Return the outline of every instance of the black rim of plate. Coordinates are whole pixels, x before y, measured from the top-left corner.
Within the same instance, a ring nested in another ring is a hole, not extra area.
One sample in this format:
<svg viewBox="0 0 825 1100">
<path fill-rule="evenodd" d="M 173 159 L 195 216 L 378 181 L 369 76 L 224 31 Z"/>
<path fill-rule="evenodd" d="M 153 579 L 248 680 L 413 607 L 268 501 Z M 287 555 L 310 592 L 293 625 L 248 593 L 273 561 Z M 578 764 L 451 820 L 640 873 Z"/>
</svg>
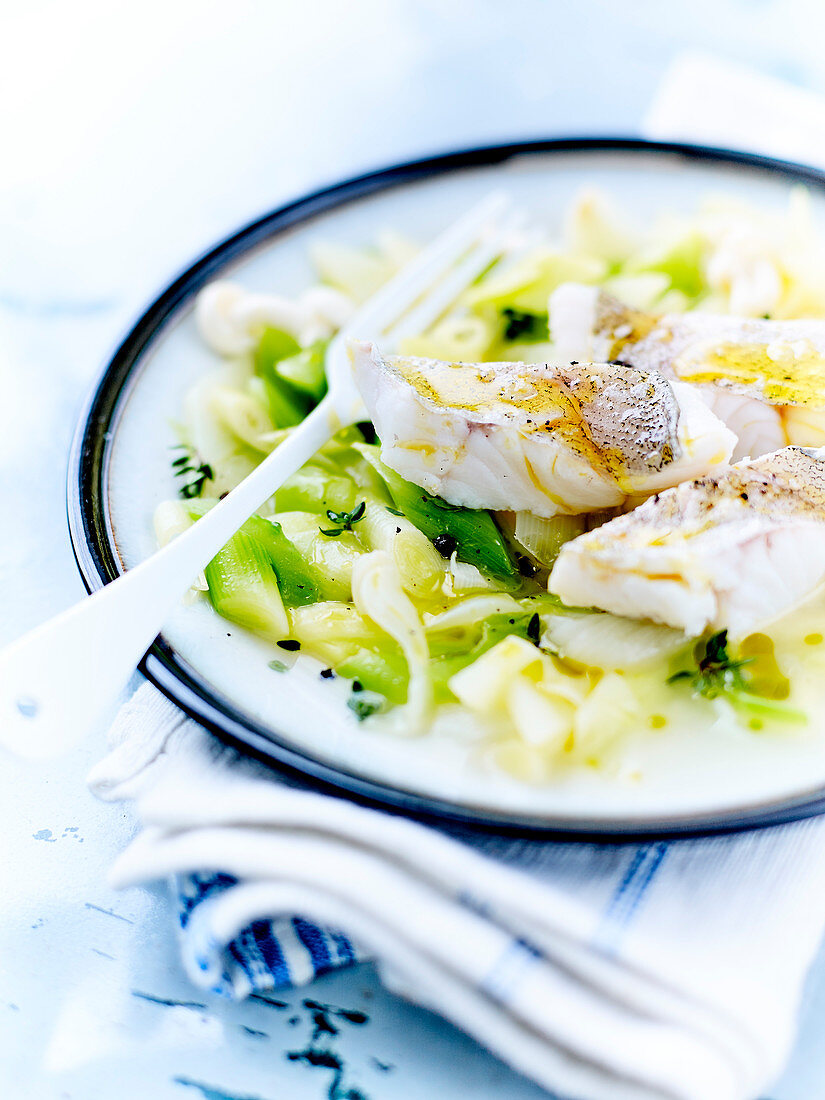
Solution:
<svg viewBox="0 0 825 1100">
<path fill-rule="evenodd" d="M 79 570 L 90 592 L 121 574 L 107 508 L 107 477 L 112 431 L 140 360 L 162 332 L 194 295 L 228 266 L 291 229 L 346 204 L 392 188 L 462 170 L 500 165 L 521 156 L 581 153 L 662 155 L 691 162 L 713 162 L 723 166 L 748 168 L 825 189 L 825 173 L 809 167 L 734 150 L 623 137 L 561 137 L 476 147 L 437 155 L 376 170 L 305 195 L 248 224 L 204 254 L 172 282 L 141 315 L 113 353 L 94 386 L 79 423 L 70 453 L 67 502 L 70 534 Z M 648 819 L 599 820 L 538 818 L 455 804 L 387 785 L 324 762 L 290 744 L 288 739 L 256 722 L 219 695 L 160 636 L 141 662 L 140 669 L 167 697 L 229 745 L 264 761 L 290 781 L 433 824 L 519 835 L 614 841 L 704 835 L 786 823 L 825 811 L 825 790 L 821 787 L 792 798 L 767 801 L 741 809 Z"/>
</svg>

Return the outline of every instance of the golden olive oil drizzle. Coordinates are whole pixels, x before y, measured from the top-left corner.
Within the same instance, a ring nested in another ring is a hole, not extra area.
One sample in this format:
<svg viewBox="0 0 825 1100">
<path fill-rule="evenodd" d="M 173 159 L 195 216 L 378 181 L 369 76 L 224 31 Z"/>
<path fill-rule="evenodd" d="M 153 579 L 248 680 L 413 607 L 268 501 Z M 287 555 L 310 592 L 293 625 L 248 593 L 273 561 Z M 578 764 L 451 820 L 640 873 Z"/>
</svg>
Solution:
<svg viewBox="0 0 825 1100">
<path fill-rule="evenodd" d="M 659 320 L 655 315 L 627 306 L 622 302 L 607 295 L 601 295 L 599 301 L 595 328 L 596 332 L 612 341 L 609 347 L 607 358 L 612 359 L 618 358 L 625 347 L 639 342 L 649 335 L 657 326 Z"/>
<path fill-rule="evenodd" d="M 774 700 L 786 700 L 790 694 L 790 680 L 781 670 L 776 658 L 774 641 L 765 633 L 752 633 L 743 639 L 739 647 L 740 658 L 748 661 L 746 672 L 749 689 L 755 694 Z"/>
<path fill-rule="evenodd" d="M 474 364 L 429 362 L 424 370 L 414 362 L 397 360 L 394 365 L 399 374 L 425 399 L 445 410 L 475 414 L 493 413 L 497 406 L 524 414 L 518 429 L 525 435 L 544 433 L 555 436 L 588 465 L 610 476 L 624 492 L 630 490 L 628 457 L 620 447 L 596 441 L 585 409 L 598 403 L 602 379 L 585 367 L 572 379 L 553 374 L 548 367 L 531 370 L 529 377 L 515 378 L 511 372 L 478 370 Z M 672 462 L 675 456 L 674 444 L 666 440 L 659 448 L 659 460 L 663 465 Z M 657 398 L 655 387 L 650 385 L 646 396 L 653 401 Z"/>
<path fill-rule="evenodd" d="M 704 351 L 689 348 L 674 360 L 673 368 L 682 380 L 697 384 L 714 383 L 758 391 L 770 403 L 780 405 L 801 405 L 820 408 L 825 407 L 825 357 L 808 341 L 797 341 L 793 343 L 753 344 L 720 343 Z"/>
</svg>

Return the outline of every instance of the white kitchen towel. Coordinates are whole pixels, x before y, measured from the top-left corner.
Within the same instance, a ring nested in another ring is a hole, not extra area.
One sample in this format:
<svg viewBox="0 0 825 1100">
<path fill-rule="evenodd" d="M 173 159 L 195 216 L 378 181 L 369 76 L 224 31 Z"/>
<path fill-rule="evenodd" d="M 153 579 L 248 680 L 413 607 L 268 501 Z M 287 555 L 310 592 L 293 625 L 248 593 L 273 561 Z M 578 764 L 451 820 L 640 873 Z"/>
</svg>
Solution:
<svg viewBox="0 0 825 1100">
<path fill-rule="evenodd" d="M 174 874 L 181 898 L 181 949 L 189 973 L 198 985 L 236 996 L 302 980 L 369 954 L 377 957 L 388 984 L 448 1018 L 557 1096 L 588 1100 L 754 1100 L 780 1071 L 792 1040 L 803 981 L 825 928 L 825 822 L 821 819 L 741 835 L 698 840 L 617 845 L 565 844 L 440 830 L 280 782 L 267 768 L 229 751 L 145 684 L 121 713 L 112 731 L 112 751 L 91 776 L 92 788 L 104 798 L 133 798 L 144 829 L 113 868 L 113 880 L 121 886 Z M 758 150 L 812 161 L 819 157 L 825 108 L 783 85 L 776 124 L 776 82 L 737 73 L 703 57 L 678 62 L 647 118 L 650 136 L 752 146 L 751 119 L 763 119 Z"/>
<path fill-rule="evenodd" d="M 377 958 L 390 985 L 448 1018 L 557 1096 L 596 1100 L 750 1100 L 780 1071 L 791 1041 L 802 983 L 825 926 L 825 823 L 820 819 L 733 837 L 624 845 L 564 844 L 442 830 L 278 782 L 267 768 L 224 747 L 147 684 L 122 711 L 112 731 L 112 752 L 91 774 L 92 788 L 105 799 L 133 798 L 144 829 L 112 869 L 113 881 L 121 887 L 174 874 L 183 883 L 182 953 L 189 974 L 200 986 L 236 995 L 310 979 L 320 968 L 368 954 Z"/>
</svg>

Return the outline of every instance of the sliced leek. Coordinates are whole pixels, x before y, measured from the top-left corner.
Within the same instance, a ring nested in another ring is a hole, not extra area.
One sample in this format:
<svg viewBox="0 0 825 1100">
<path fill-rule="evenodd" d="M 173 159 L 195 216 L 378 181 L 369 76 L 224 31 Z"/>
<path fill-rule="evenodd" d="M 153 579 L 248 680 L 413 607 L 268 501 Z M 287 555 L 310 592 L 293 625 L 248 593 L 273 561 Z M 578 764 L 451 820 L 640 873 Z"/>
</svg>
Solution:
<svg viewBox="0 0 825 1100">
<path fill-rule="evenodd" d="M 416 526 L 404 517 L 389 511 L 385 505 L 374 501 L 366 501 L 365 513 L 358 525 L 357 533 L 368 549 L 386 551 L 393 559 L 403 587 L 411 595 L 428 596 L 438 589 L 445 576 L 445 562 L 432 543 Z"/>
<path fill-rule="evenodd" d="M 352 478 L 341 474 L 332 474 L 323 466 L 313 462 L 307 464 L 287 479 L 275 494 L 276 511 L 308 511 L 323 514 L 329 509 L 337 511 L 348 511 L 355 505 L 356 487 Z"/>
<path fill-rule="evenodd" d="M 241 529 L 207 565 L 204 572 L 211 602 L 217 612 L 225 618 L 270 640 L 276 642 L 289 636 L 289 622 L 280 591 L 277 578 L 272 568 L 269 553 L 259 538 Z"/>
<path fill-rule="evenodd" d="M 543 518 L 521 510 L 515 515 L 514 536 L 517 543 L 540 564 L 548 568 L 553 565 L 563 545 L 588 530 L 586 515 L 557 515 L 551 518 Z"/>
<path fill-rule="evenodd" d="M 468 509 L 450 505 L 403 478 L 381 461 L 378 446 L 357 445 L 356 449 L 372 464 L 387 486 L 397 509 L 404 515 L 431 540 L 444 536 L 448 536 L 460 559 L 476 566 L 496 577 L 503 583 L 516 578 L 516 569 L 499 530 L 489 511 Z"/>
<path fill-rule="evenodd" d="M 406 703 L 409 678 L 409 671 L 406 660 L 401 652 L 385 645 L 379 649 L 361 648 L 336 665 L 336 672 L 341 676 L 352 679 L 368 690 L 380 694 L 394 704 Z"/>
<path fill-rule="evenodd" d="M 540 644 L 567 658 L 588 666 L 605 669 L 637 670 L 656 662 L 664 661 L 687 647 L 689 643 L 682 632 L 668 627 L 604 613 L 588 613 L 576 614 L 565 613 L 542 616 L 543 631 Z"/>
</svg>

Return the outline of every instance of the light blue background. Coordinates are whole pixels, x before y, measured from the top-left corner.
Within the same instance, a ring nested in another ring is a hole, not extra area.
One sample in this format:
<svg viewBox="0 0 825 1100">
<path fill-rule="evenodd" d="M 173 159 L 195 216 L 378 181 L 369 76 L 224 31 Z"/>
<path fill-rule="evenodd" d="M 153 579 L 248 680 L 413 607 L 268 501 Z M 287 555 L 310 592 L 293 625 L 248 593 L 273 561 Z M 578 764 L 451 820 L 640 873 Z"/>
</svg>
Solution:
<svg viewBox="0 0 825 1100">
<path fill-rule="evenodd" d="M 146 299 L 211 241 L 293 194 L 362 169 L 450 147 L 522 136 L 635 130 L 670 60 L 683 49 L 704 49 L 825 93 L 825 17 L 820 0 L 695 0 L 691 3 L 524 0 L 307 0 L 303 2 L 148 0 L 139 4 L 30 2 L 0 9 L 0 642 L 10 639 L 82 595 L 63 521 L 65 455 L 83 395 L 111 346 Z M 369 1012 L 369 1025 L 347 1025 L 335 1042 L 348 1063 L 346 1082 L 374 1100 L 437 1096 L 538 1100 L 545 1093 L 515 1076 L 443 1023 L 382 993 L 370 968 L 336 976 L 288 999 L 290 1007 L 161 1004 L 156 1001 L 205 1001 L 186 984 L 176 960 L 172 919 L 162 890 L 116 895 L 106 887 L 106 869 L 133 829 L 124 809 L 98 805 L 86 792 L 82 778 L 102 748 L 102 738 L 47 770 L 4 761 L 0 818 L 7 878 L 0 897 L 0 1081 L 4 1096 L 50 1100 L 233 1098 L 317 1100 L 328 1095 L 330 1073 L 287 1060 L 283 1052 L 304 1047 L 310 1028 L 304 995 Z M 824 1089 L 825 1053 L 818 1039 L 825 1014 L 825 961 L 811 981 L 800 1041 L 787 1075 L 771 1094 L 776 1100 L 811 1100 Z"/>
</svg>

